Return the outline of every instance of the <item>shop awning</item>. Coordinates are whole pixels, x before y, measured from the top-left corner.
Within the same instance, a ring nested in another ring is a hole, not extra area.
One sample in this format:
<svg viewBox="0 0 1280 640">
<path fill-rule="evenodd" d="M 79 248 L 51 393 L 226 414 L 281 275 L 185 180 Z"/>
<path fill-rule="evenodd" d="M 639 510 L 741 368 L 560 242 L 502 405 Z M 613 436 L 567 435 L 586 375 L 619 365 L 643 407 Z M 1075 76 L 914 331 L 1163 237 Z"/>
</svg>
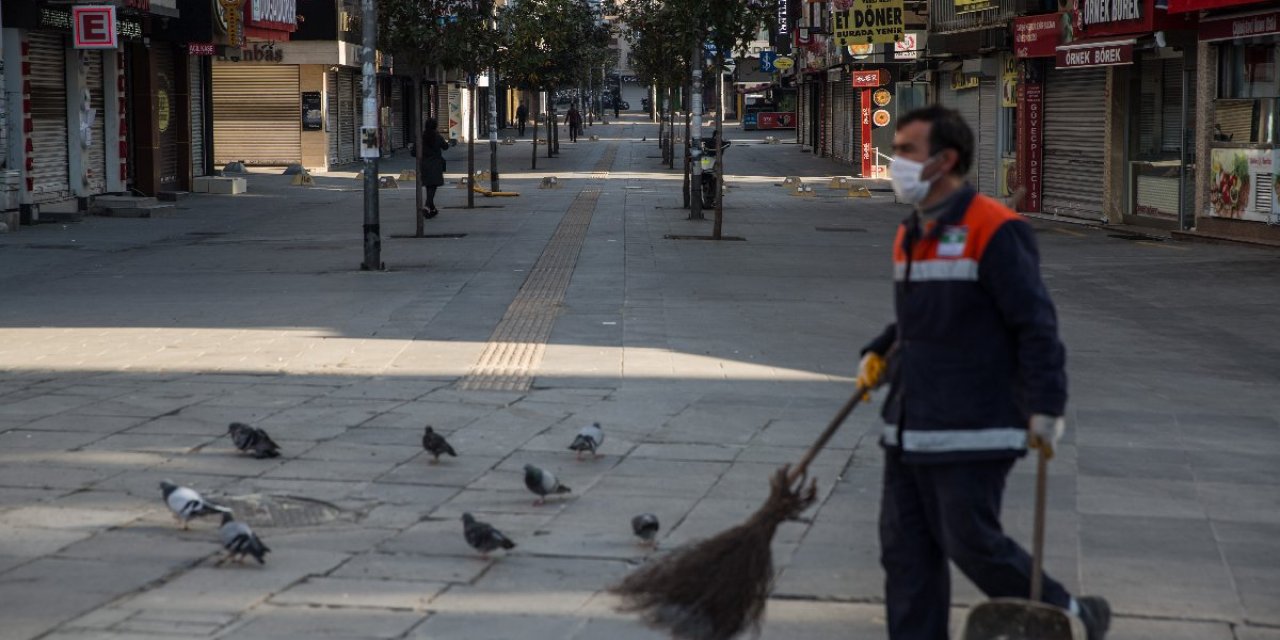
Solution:
<svg viewBox="0 0 1280 640">
<path fill-rule="evenodd" d="M 1229 40 L 1275 34 L 1280 33 L 1280 9 L 1271 11 L 1240 16 L 1233 16 L 1206 18 L 1202 19 L 1199 25 L 1198 39 L 1204 41 Z"/>
<path fill-rule="evenodd" d="M 1101 41 L 1078 41 L 1056 48 L 1056 68 L 1063 69 L 1126 65 L 1134 63 L 1134 50 L 1137 39 L 1128 39 L 1118 40 L 1110 39 Z"/>
<path fill-rule="evenodd" d="M 736 93 L 741 94 L 756 93 L 765 91 L 771 88 L 774 85 L 771 83 L 752 83 L 748 84 L 738 84 L 736 87 Z"/>
</svg>

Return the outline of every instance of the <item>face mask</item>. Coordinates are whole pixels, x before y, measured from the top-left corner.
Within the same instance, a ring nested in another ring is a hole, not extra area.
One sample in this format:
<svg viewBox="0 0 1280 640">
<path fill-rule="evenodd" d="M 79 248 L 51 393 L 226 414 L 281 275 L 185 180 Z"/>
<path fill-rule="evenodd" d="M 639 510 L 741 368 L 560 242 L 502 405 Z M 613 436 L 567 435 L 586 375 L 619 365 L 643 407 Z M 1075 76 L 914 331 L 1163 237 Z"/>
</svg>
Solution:
<svg viewBox="0 0 1280 640">
<path fill-rule="evenodd" d="M 932 158 L 922 163 L 898 156 L 894 158 L 891 163 L 889 169 L 892 186 L 895 194 L 900 201 L 914 205 L 922 201 L 927 195 L 930 189 L 932 180 L 924 180 L 920 177 L 926 165 Z"/>
</svg>

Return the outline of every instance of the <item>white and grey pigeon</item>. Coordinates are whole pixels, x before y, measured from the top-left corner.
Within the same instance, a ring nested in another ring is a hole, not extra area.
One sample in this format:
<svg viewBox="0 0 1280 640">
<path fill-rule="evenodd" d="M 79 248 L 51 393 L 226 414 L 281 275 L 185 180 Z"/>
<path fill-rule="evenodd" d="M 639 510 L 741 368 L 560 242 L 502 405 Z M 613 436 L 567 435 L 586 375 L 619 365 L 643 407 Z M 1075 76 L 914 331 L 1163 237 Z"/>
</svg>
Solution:
<svg viewBox="0 0 1280 640">
<path fill-rule="evenodd" d="M 582 428 L 567 449 L 577 451 L 577 459 L 581 460 L 583 453 L 588 452 L 598 456 L 597 451 L 604 441 L 604 433 L 598 421 Z"/>
<path fill-rule="evenodd" d="M 160 484 L 164 498 L 169 509 L 181 523 L 184 530 L 189 528 L 189 521 L 194 518 L 220 513 L 227 514 L 231 513 L 230 509 L 206 500 L 197 492 L 190 488 L 177 485 L 165 479 Z"/>
<path fill-rule="evenodd" d="M 533 504 L 540 505 L 545 503 L 545 498 L 549 495 L 570 493 L 572 489 L 561 484 L 555 476 L 550 472 L 531 464 L 524 465 L 526 487 L 540 497 Z"/>
<path fill-rule="evenodd" d="M 658 518 L 653 513 L 644 513 L 634 517 L 631 522 L 633 533 L 645 544 L 654 544 L 660 525 Z"/>
<path fill-rule="evenodd" d="M 265 564 L 264 556 L 271 550 L 258 537 L 246 523 L 235 520 L 233 514 L 228 512 L 223 514 L 219 535 L 222 544 L 228 553 L 218 564 L 234 559 L 241 562 L 247 554 L 253 557 L 261 564 Z"/>
<path fill-rule="evenodd" d="M 228 432 L 238 450 L 250 454 L 259 459 L 280 457 L 279 447 L 264 430 L 239 422 L 232 422 L 228 428 Z"/>
<path fill-rule="evenodd" d="M 500 548 L 509 550 L 517 545 L 489 523 L 477 521 L 470 513 L 464 513 L 462 519 L 464 526 L 464 537 L 469 545 L 486 556 L 491 552 Z"/>
</svg>

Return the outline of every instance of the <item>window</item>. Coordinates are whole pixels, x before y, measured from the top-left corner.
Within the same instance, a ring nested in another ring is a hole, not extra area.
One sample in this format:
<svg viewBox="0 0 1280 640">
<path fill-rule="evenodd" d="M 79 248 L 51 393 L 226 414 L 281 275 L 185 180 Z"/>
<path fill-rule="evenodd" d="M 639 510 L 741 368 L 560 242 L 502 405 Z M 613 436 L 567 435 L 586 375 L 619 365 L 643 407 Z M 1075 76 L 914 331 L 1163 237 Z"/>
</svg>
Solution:
<svg viewBox="0 0 1280 640">
<path fill-rule="evenodd" d="M 1269 98 L 1280 97 L 1280 85 L 1277 60 L 1279 48 L 1273 43 L 1266 44 L 1233 44 L 1221 46 L 1219 60 L 1219 84 L 1218 97 L 1226 99 L 1251 98 Z"/>
</svg>

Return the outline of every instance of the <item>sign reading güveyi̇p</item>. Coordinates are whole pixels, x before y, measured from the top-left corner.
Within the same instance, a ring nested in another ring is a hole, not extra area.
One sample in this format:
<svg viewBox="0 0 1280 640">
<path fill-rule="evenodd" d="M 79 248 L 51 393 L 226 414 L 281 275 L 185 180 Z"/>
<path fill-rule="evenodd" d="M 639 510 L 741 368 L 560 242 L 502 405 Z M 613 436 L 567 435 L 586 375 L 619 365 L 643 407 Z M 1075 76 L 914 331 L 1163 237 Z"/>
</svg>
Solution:
<svg viewBox="0 0 1280 640">
<path fill-rule="evenodd" d="M 1129 40 L 1119 42 L 1097 43 L 1057 48 L 1056 67 L 1061 68 L 1088 67 L 1124 65 L 1133 63 L 1133 52 L 1135 41 Z"/>
<path fill-rule="evenodd" d="M 853 44 L 885 44 L 895 42 L 903 38 L 904 32 L 903 0 L 854 0 L 848 11 L 833 11 L 833 34 L 839 46 L 844 47 Z"/>
</svg>

